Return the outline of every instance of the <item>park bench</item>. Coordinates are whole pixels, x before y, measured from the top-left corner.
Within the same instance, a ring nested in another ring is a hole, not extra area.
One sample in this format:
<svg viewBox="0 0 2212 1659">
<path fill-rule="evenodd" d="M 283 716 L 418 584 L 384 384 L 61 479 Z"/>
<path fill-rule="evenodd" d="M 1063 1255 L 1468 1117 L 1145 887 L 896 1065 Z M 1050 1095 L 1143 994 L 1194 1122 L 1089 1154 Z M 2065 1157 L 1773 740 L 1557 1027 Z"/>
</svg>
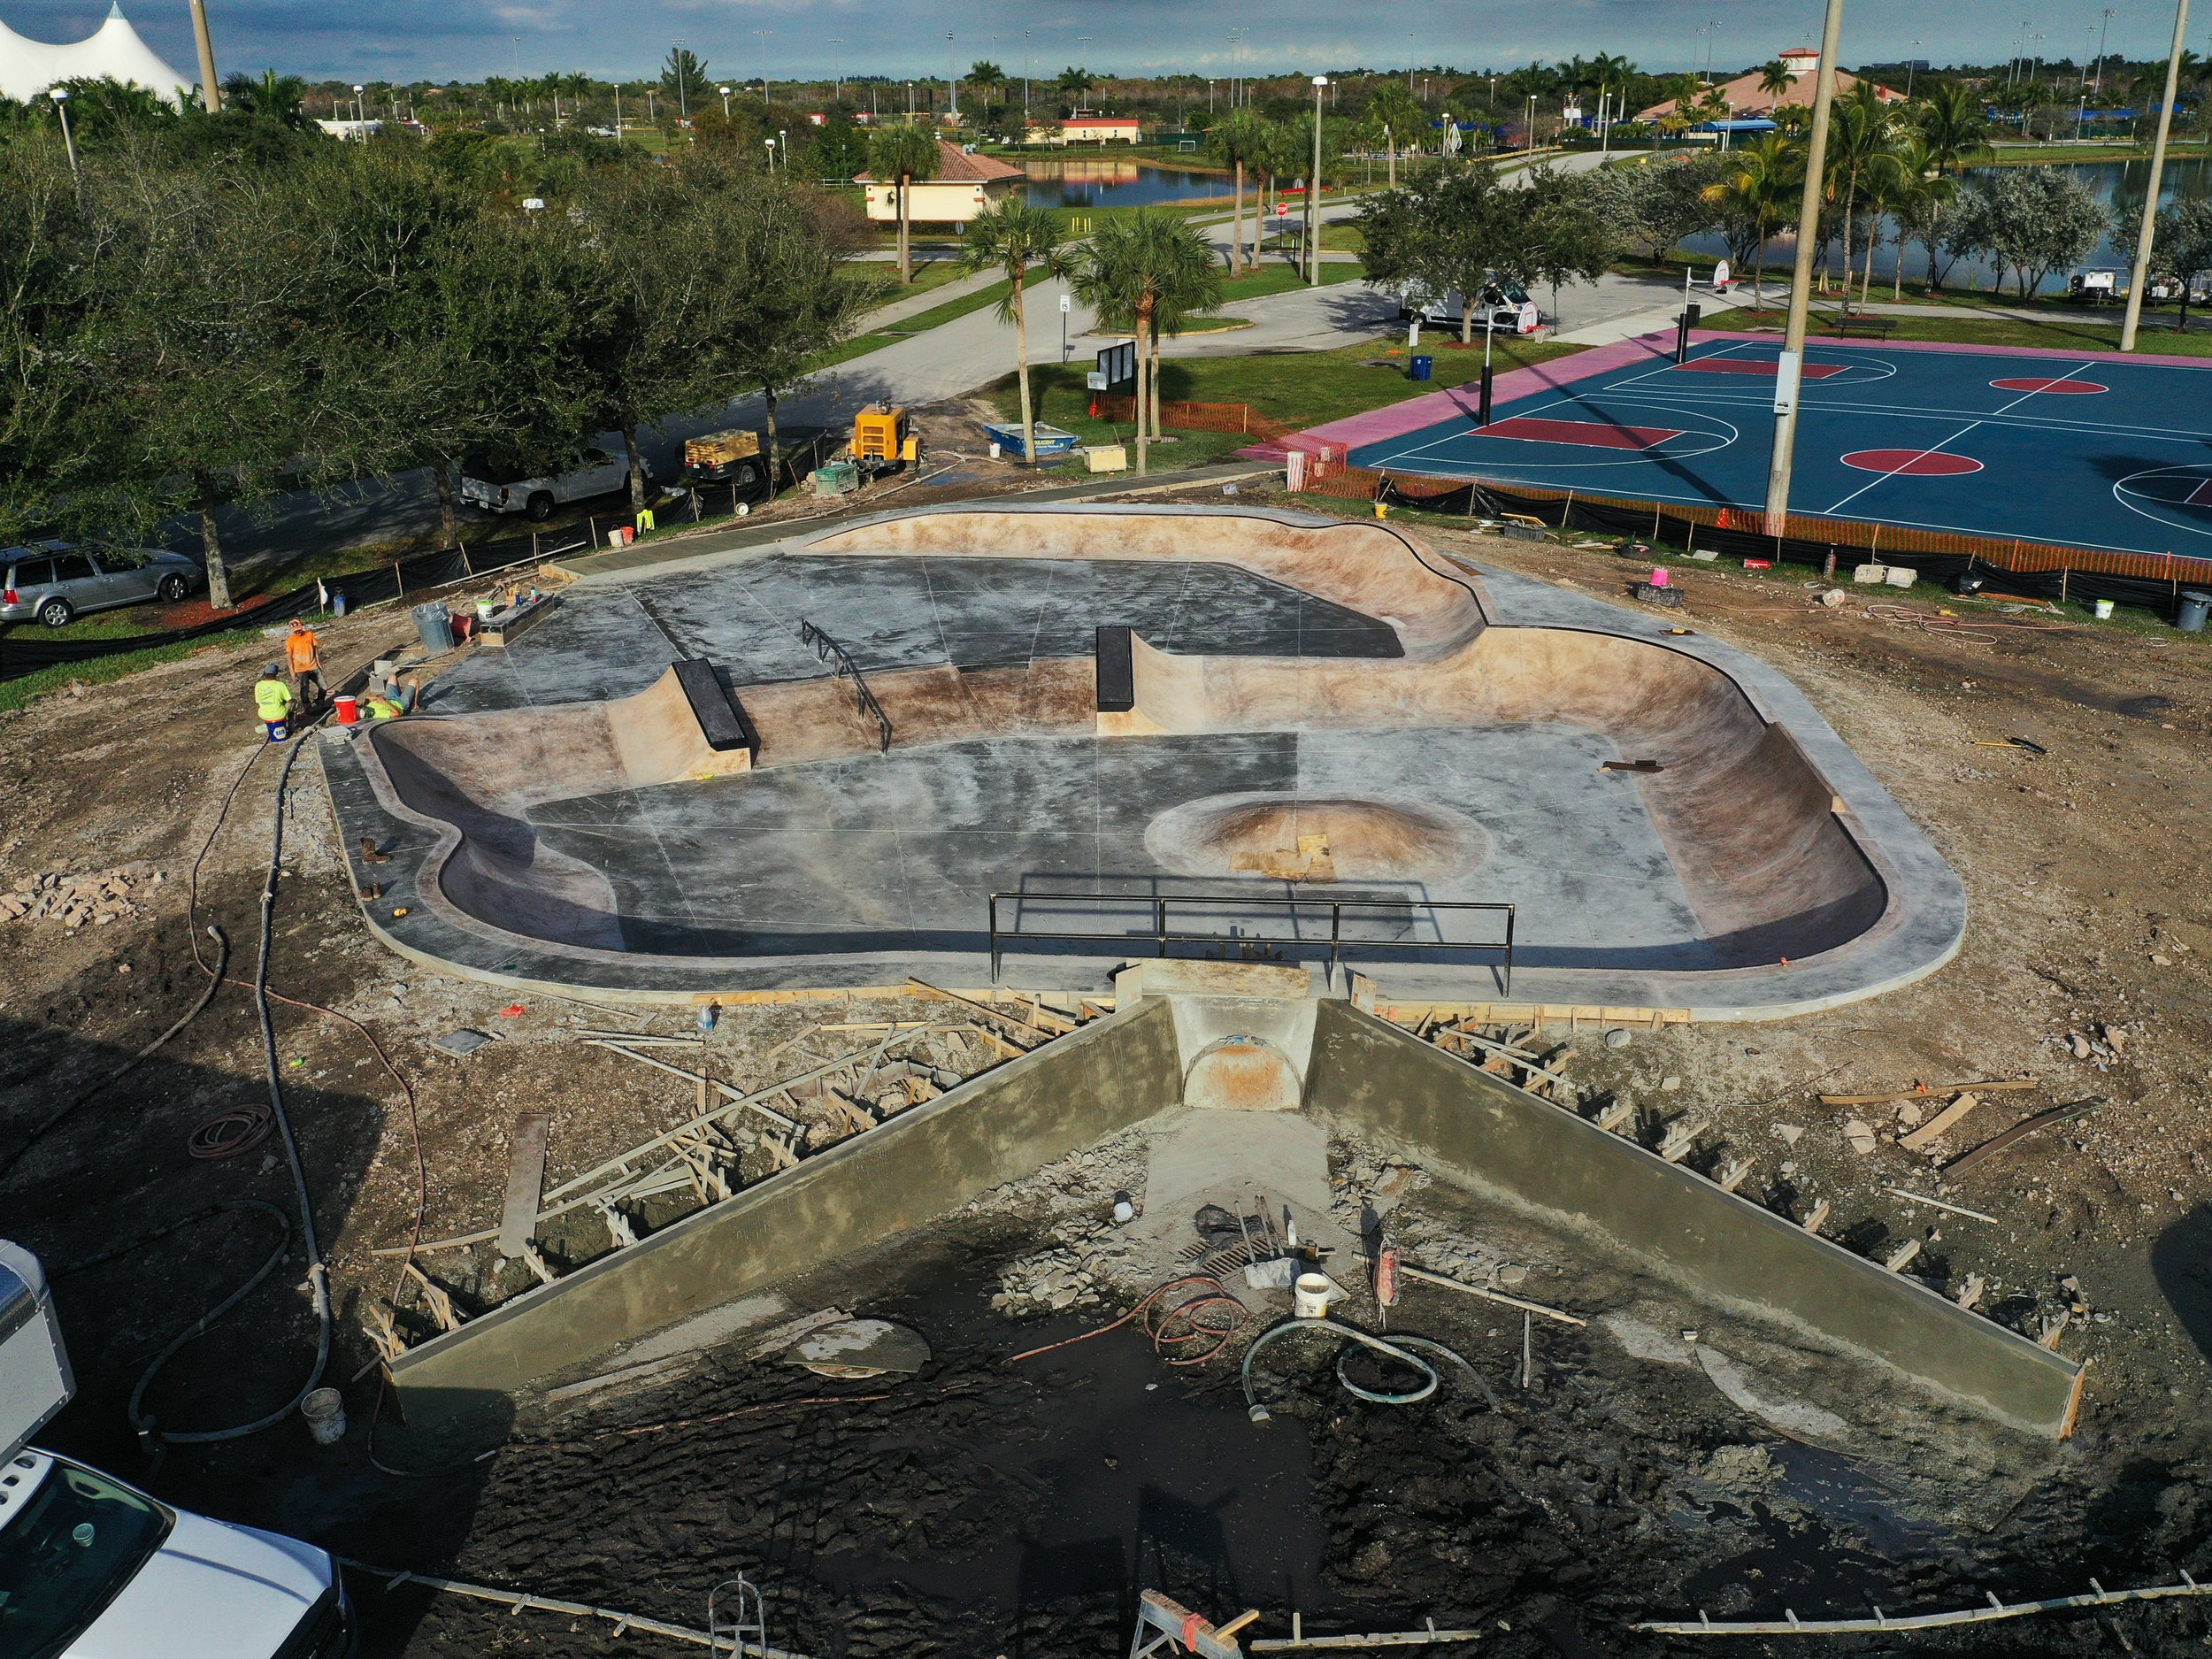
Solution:
<svg viewBox="0 0 2212 1659">
<path fill-rule="evenodd" d="M 1855 313 L 1839 317 L 1836 325 L 1838 333 L 1847 334 L 1866 334 L 1886 341 L 1894 330 L 1895 323 L 1889 318 Z"/>
</svg>

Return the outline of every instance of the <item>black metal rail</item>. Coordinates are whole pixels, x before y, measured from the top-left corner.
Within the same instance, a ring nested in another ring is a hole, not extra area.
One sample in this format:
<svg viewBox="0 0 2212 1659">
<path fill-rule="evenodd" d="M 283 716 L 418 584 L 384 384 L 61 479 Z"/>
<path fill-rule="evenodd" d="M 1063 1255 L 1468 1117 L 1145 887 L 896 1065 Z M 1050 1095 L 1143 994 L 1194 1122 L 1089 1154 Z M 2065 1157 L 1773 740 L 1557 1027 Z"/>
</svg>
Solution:
<svg viewBox="0 0 2212 1659">
<path fill-rule="evenodd" d="M 993 893 L 989 895 L 988 919 L 991 978 L 997 981 L 1005 945 L 1041 940 L 1118 944 L 1125 949 L 1148 941 L 1158 957 L 1168 957 L 1171 946 L 1184 944 L 1288 952 L 1326 949 L 1326 959 L 1333 967 L 1349 952 L 1395 951 L 1404 953 L 1446 951 L 1479 953 L 1499 967 L 1502 995 L 1510 995 L 1517 906 L 1503 902 L 1300 895 L 1199 894 L 1152 895 L 1089 892 Z M 1035 930 L 1000 924 L 1001 900 L 1041 906 L 1093 905 L 1103 908 L 1148 909 L 1151 923 L 1147 929 Z M 1171 926 L 1171 912 L 1176 907 L 1240 910 L 1288 916 L 1293 932 L 1272 935 Z M 1347 937 L 1343 930 L 1347 911 L 1357 918 L 1377 912 L 1427 918 L 1438 936 L 1432 939 Z M 1454 941 L 1441 936 L 1440 917 L 1455 913 L 1482 913 L 1501 918 L 1499 938 Z M 1317 923 L 1326 911 L 1327 933 L 1298 932 L 1302 910 Z"/>
<path fill-rule="evenodd" d="M 868 686 L 847 649 L 811 621 L 803 619 L 801 626 L 803 642 L 815 646 L 818 661 L 834 657 L 838 664 L 835 677 L 849 675 L 856 690 L 860 711 L 873 716 L 880 733 L 879 751 L 887 753 L 893 741 L 893 724 Z"/>
</svg>

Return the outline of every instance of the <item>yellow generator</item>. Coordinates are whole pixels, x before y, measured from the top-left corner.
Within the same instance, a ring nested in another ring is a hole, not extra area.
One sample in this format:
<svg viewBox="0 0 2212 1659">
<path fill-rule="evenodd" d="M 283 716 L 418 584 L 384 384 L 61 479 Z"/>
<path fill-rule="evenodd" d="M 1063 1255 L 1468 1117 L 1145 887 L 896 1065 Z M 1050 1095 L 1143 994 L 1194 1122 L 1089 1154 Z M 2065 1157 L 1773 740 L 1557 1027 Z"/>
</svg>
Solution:
<svg viewBox="0 0 2212 1659">
<path fill-rule="evenodd" d="M 904 465 L 918 464 L 921 457 L 920 441 L 914 432 L 906 409 L 879 403 L 862 411 L 855 417 L 850 451 L 852 460 L 869 476 L 898 471 Z"/>
</svg>

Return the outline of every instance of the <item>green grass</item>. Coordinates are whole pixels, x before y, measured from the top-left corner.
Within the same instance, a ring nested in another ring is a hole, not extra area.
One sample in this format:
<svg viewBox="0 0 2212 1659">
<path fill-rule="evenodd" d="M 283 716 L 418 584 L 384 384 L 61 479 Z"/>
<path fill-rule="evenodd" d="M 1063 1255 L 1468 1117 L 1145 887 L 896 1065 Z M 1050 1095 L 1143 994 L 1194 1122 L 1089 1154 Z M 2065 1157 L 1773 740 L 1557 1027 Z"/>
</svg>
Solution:
<svg viewBox="0 0 2212 1659">
<path fill-rule="evenodd" d="M 1369 342 L 1318 353 L 1262 354 L 1168 361 L 1162 368 L 1163 400 L 1247 404 L 1263 419 L 1303 426 L 1333 420 L 1479 378 L 1481 349 L 1438 351 L 1432 382 L 1417 384 L 1406 378 L 1402 350 L 1385 342 Z M 1091 420 L 1086 412 L 1090 396 L 1083 382 L 1088 363 L 1033 366 L 1031 377 L 1036 419 L 1074 433 L 1087 443 L 1130 441 L 1133 426 Z M 1214 461 L 1251 442 L 1243 434 L 1190 433 L 1158 453 L 1157 470 L 1172 470 Z M 1517 342 L 1500 342 L 1494 357 L 1500 373 L 1573 354 L 1579 347 Z M 987 394 L 1010 419 L 1018 415 L 1018 393 L 1010 375 L 988 387 Z"/>
<path fill-rule="evenodd" d="M 60 664 L 0 683 L 0 712 L 19 711 L 42 696 L 65 689 L 73 681 L 102 685 L 161 664 L 178 661 L 204 650 L 229 649 L 262 641 L 261 628 L 255 626 L 73 664 Z"/>
</svg>

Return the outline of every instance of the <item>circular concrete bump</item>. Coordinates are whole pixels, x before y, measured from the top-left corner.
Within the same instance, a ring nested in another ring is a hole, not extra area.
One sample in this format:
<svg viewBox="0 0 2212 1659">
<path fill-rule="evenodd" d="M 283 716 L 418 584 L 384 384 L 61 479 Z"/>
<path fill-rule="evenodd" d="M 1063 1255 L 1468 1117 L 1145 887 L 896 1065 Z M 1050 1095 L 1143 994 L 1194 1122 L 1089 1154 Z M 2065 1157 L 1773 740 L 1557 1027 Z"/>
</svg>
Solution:
<svg viewBox="0 0 2212 1659">
<path fill-rule="evenodd" d="M 1360 796 L 1300 797 L 1265 793 L 1241 793 L 1203 797 L 1158 813 L 1146 828 L 1145 848 L 1157 864 L 1174 873 L 1200 877 L 1247 876 L 1304 883 L 1444 878 L 1465 875 L 1487 859 L 1490 838 L 1476 821 L 1449 809 L 1409 799 Z"/>
<path fill-rule="evenodd" d="M 1888 449 L 1854 451 L 1840 457 L 1844 465 L 1854 468 L 1893 476 L 1914 477 L 1956 476 L 1983 471 L 1983 463 L 1971 457 L 1937 451 Z"/>
<path fill-rule="evenodd" d="M 1252 1111 L 1298 1111 L 1302 1106 L 1303 1082 L 1295 1066 L 1281 1050 L 1257 1036 L 1233 1035 L 1219 1039 L 1201 1051 L 1186 1073 L 1183 1103 L 1187 1107 Z"/>
<path fill-rule="evenodd" d="M 881 1320 L 863 1318 L 841 1321 L 813 1331 L 787 1351 L 786 1361 L 828 1378 L 853 1379 L 874 1378 L 888 1373 L 912 1374 L 929 1360 L 932 1353 L 926 1340 L 911 1329 Z"/>
</svg>

